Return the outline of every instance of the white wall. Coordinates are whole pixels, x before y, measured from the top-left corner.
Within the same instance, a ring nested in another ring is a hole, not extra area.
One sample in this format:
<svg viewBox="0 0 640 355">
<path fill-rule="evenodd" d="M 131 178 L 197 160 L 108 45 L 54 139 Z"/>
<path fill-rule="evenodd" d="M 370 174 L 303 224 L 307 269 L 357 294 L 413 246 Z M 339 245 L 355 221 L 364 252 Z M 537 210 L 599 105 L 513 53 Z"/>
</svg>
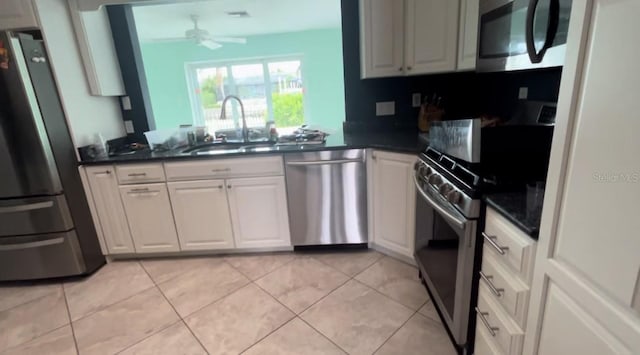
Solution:
<svg viewBox="0 0 640 355">
<path fill-rule="evenodd" d="M 56 80 L 71 133 L 76 147 L 96 143 L 96 134 L 100 133 L 106 139 L 116 138 L 125 135 L 123 121 L 117 97 L 105 97 L 91 96 L 86 78 L 70 16 L 67 0 L 34 0 L 37 15 L 43 35 L 51 64 Z"/>
</svg>

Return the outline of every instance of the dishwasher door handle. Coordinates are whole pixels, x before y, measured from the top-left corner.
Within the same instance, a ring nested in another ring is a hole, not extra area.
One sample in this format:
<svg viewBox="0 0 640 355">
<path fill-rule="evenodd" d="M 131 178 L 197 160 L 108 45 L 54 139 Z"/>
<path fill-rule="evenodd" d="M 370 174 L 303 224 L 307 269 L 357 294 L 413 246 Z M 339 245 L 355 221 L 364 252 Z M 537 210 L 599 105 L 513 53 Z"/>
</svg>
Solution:
<svg viewBox="0 0 640 355">
<path fill-rule="evenodd" d="M 292 161 L 285 163 L 289 166 L 303 166 L 326 165 L 344 164 L 349 163 L 364 163 L 363 159 L 341 159 L 337 160 L 328 160 L 306 161 Z"/>
</svg>

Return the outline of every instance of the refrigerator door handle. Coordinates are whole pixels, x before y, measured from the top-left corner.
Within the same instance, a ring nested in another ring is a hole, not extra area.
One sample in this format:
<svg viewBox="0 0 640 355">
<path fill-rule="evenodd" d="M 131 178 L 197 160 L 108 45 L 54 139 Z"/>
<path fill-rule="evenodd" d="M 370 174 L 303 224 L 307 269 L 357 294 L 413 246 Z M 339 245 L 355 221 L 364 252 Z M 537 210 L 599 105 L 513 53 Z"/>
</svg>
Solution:
<svg viewBox="0 0 640 355">
<path fill-rule="evenodd" d="M 28 113 L 35 129 L 35 135 L 38 137 L 31 144 L 38 142 L 40 146 L 31 148 L 40 150 L 44 157 L 45 166 L 39 171 L 41 175 L 46 175 L 49 179 L 54 193 L 62 191 L 62 186 L 46 128 L 41 110 L 40 105 L 33 82 L 33 76 L 27 63 L 27 56 L 33 57 L 33 55 L 44 56 L 43 50 L 37 54 L 31 53 L 26 53 L 23 49 L 23 41 L 34 41 L 31 36 L 19 33 L 6 32 L 9 47 L 16 61 L 12 63 L 17 71 L 17 76 L 21 84 L 26 105 L 25 109 Z M 44 62 L 36 65 L 49 65 Z"/>
<path fill-rule="evenodd" d="M 63 237 L 56 238 L 39 241 L 23 243 L 6 244 L 4 245 L 0 244 L 0 251 L 8 251 L 28 249 L 36 248 L 46 246 L 61 244 L 65 241 Z"/>
<path fill-rule="evenodd" d="M 11 206 L 4 207 L 0 207 L 0 214 L 23 212 L 34 210 L 49 208 L 53 207 L 54 204 L 53 201 L 46 201 L 44 202 L 40 202 L 28 204 Z"/>
</svg>

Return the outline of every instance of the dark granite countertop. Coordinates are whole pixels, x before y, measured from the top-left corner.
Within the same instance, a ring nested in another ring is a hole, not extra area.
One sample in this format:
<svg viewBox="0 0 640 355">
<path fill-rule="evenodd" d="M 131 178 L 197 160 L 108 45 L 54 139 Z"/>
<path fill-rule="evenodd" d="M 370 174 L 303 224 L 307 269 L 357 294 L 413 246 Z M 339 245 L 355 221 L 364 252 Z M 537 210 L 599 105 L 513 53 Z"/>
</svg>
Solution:
<svg viewBox="0 0 640 355">
<path fill-rule="evenodd" d="M 281 153 L 360 148 L 373 148 L 406 153 L 417 153 L 426 148 L 427 142 L 414 131 L 410 132 L 375 133 L 350 133 L 344 134 L 340 132 L 329 135 L 324 144 L 288 145 L 276 145 L 269 147 L 263 147 L 246 150 L 226 150 L 195 154 L 180 153 L 185 148 L 174 151 L 162 152 L 152 152 L 148 150 L 143 150 L 130 154 L 109 157 L 105 156 L 82 160 L 78 164 L 83 165 L 93 165 L 117 163 L 128 163 L 154 161 L 164 161 L 220 158 L 234 156 L 250 156 L 264 154 L 276 154 Z"/>
<path fill-rule="evenodd" d="M 541 207 L 530 211 L 527 206 L 527 195 L 526 191 L 521 191 L 517 192 L 512 192 L 494 193 L 485 195 L 484 199 L 488 206 L 492 207 L 499 213 L 506 218 L 523 231 L 534 239 L 538 239 L 542 209 Z"/>
</svg>

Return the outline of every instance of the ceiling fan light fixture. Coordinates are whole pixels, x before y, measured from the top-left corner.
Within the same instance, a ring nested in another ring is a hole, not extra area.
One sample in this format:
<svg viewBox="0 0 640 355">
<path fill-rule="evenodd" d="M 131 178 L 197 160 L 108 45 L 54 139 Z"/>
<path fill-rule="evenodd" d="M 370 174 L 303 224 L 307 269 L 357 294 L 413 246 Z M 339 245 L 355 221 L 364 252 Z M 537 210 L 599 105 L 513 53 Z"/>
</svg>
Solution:
<svg viewBox="0 0 640 355">
<path fill-rule="evenodd" d="M 225 13 L 230 17 L 239 18 L 246 18 L 250 17 L 249 13 L 246 11 L 230 11 Z"/>
</svg>

